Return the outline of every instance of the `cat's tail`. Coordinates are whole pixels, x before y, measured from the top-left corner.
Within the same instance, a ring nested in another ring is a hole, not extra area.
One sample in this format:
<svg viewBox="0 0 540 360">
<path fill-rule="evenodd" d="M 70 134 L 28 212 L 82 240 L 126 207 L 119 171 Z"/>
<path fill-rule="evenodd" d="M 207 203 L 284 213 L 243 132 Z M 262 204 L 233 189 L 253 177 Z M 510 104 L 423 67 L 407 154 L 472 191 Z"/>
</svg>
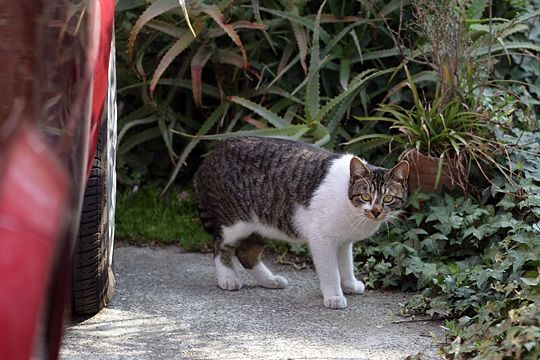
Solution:
<svg viewBox="0 0 540 360">
<path fill-rule="evenodd" d="M 215 234 L 215 228 L 214 223 L 215 225 L 214 219 L 211 213 L 204 208 L 198 205 L 199 216 L 202 224 L 205 230 L 209 233 L 213 235 Z"/>
<path fill-rule="evenodd" d="M 215 221 L 214 217 L 212 213 L 209 209 L 205 208 L 203 204 L 204 202 L 201 195 L 202 195 L 199 191 L 198 181 L 197 180 L 197 176 L 195 176 L 193 183 L 195 197 L 199 215 L 203 227 L 206 231 L 212 235 L 215 235 Z"/>
</svg>

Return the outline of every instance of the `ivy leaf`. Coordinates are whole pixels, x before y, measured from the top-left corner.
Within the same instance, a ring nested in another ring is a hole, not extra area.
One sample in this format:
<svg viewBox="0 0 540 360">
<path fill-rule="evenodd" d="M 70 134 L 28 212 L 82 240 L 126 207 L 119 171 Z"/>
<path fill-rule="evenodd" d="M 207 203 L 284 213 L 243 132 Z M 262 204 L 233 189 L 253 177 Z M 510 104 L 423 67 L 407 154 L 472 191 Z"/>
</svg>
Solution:
<svg viewBox="0 0 540 360">
<path fill-rule="evenodd" d="M 468 237 L 470 235 L 474 236 L 476 239 L 481 240 L 494 234 L 499 230 L 500 230 L 500 227 L 495 226 L 494 227 L 492 223 L 486 223 L 488 224 L 483 224 L 478 227 L 470 227 L 465 230 L 462 237 L 464 239 Z"/>
<path fill-rule="evenodd" d="M 416 226 L 419 226 L 421 224 L 425 217 L 425 214 L 421 212 L 416 212 L 407 218 L 410 220 L 414 220 L 416 224 Z"/>
<path fill-rule="evenodd" d="M 511 237 L 508 238 L 517 243 L 523 244 L 527 244 L 530 248 L 533 248 L 536 244 L 538 236 L 538 234 L 536 234 L 529 232 L 520 232 L 509 236 Z"/>
<path fill-rule="evenodd" d="M 440 233 L 434 233 L 421 242 L 421 247 L 427 251 L 428 252 L 433 254 L 440 255 L 443 249 L 444 249 L 444 245 L 443 241 L 449 240 L 447 239 L 449 238 L 445 235 Z"/>
<path fill-rule="evenodd" d="M 503 213 L 505 214 L 500 214 L 495 217 L 492 221 L 491 225 L 494 229 L 503 228 L 515 228 L 518 222 L 519 221 L 513 218 L 511 213 Z"/>
<path fill-rule="evenodd" d="M 522 209 L 528 207 L 540 207 L 540 196 L 539 196 L 535 194 L 530 194 L 526 199 L 518 203 L 519 208 Z"/>
<path fill-rule="evenodd" d="M 428 234 L 424 229 L 418 228 L 414 228 L 409 230 L 404 234 L 404 239 L 407 240 L 418 241 L 419 239 L 419 235 L 428 235 Z"/>
<path fill-rule="evenodd" d="M 498 281 L 502 281 L 503 279 L 503 275 L 504 271 L 502 270 L 484 269 L 480 271 L 479 271 L 475 274 L 477 286 L 481 289 L 487 289 L 489 279 L 494 279 Z"/>
<path fill-rule="evenodd" d="M 449 235 L 452 231 L 452 229 L 459 229 L 462 225 L 463 221 L 462 217 L 455 213 L 449 213 L 448 208 L 438 207 L 440 208 L 436 209 L 427 217 L 426 221 L 430 222 L 438 221 L 439 223 L 434 225 L 434 229 L 435 228 L 445 235 Z"/>
<path fill-rule="evenodd" d="M 508 257 L 513 260 L 513 266 L 512 270 L 514 273 L 521 269 L 526 262 L 530 260 L 534 260 L 536 259 L 534 254 L 528 251 L 520 250 L 510 250 L 508 253 Z"/>
<path fill-rule="evenodd" d="M 520 277 L 520 279 L 525 285 L 533 287 L 534 286 L 538 286 L 540 282 L 540 277 L 532 278 Z"/>
<path fill-rule="evenodd" d="M 489 211 L 483 208 L 480 208 L 476 205 L 472 205 L 468 204 L 466 212 L 469 214 L 464 217 L 464 225 L 472 224 L 476 221 L 480 219 L 482 216 L 489 215 Z"/>
<path fill-rule="evenodd" d="M 508 210 L 514 208 L 516 205 L 514 201 L 513 202 L 509 196 L 505 196 L 502 200 L 497 203 L 496 206 L 499 207 L 503 208 L 504 210 Z"/>
<path fill-rule="evenodd" d="M 414 191 L 409 197 L 408 201 L 408 205 L 410 205 L 417 209 L 420 209 L 420 202 L 423 202 L 428 200 L 431 198 L 428 194 L 420 192 L 419 190 Z"/>
</svg>

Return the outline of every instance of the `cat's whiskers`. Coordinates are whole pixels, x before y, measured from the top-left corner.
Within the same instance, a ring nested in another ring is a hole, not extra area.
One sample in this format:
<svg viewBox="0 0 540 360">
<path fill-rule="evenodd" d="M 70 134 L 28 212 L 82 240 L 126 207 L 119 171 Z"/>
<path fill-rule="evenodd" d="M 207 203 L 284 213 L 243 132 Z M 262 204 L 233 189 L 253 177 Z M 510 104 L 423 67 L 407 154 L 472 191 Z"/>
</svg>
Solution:
<svg viewBox="0 0 540 360">
<path fill-rule="evenodd" d="M 408 227 L 408 224 L 396 214 L 389 214 L 390 219 L 398 222 L 402 225 L 406 227 Z"/>
<path fill-rule="evenodd" d="M 385 227 L 386 225 L 388 236 L 390 234 L 390 230 L 388 224 L 389 221 L 384 221 Z"/>
<path fill-rule="evenodd" d="M 355 216 L 354 218 L 353 216 L 352 222 L 349 223 L 349 229 L 347 229 L 353 233 L 355 233 L 356 232 L 358 228 L 360 223 L 362 222 L 363 218 Z"/>
<path fill-rule="evenodd" d="M 406 228 L 408 229 L 409 228 L 408 224 L 404 221 L 398 216 L 393 214 L 388 214 L 388 218 L 391 223 L 397 226 L 401 225 Z"/>
<path fill-rule="evenodd" d="M 358 215 L 359 214 L 355 211 L 350 211 L 352 212 L 347 213 L 347 217 L 346 222 L 348 225 L 348 229 L 346 230 L 353 231 L 356 227 L 357 223 L 362 219 L 362 217 Z"/>
<path fill-rule="evenodd" d="M 367 218 L 365 217 L 357 217 L 353 227 L 352 228 L 352 232 L 353 234 L 357 233 L 357 232 L 364 224 L 367 220 Z"/>
<path fill-rule="evenodd" d="M 387 220 L 387 222 L 394 226 L 399 226 L 399 220 L 394 217 L 390 215 L 388 215 Z"/>
<path fill-rule="evenodd" d="M 359 231 L 361 227 L 363 227 L 368 220 L 368 218 L 362 218 L 359 223 L 357 228 L 356 231 Z"/>
</svg>

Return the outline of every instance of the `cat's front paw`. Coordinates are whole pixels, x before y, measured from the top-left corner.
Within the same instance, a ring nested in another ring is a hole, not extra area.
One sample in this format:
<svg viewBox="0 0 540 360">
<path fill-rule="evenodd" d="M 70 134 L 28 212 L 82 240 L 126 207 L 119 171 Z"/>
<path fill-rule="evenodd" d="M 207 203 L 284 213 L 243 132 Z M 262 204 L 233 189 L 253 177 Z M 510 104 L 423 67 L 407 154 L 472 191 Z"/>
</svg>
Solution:
<svg viewBox="0 0 540 360">
<path fill-rule="evenodd" d="M 233 291 L 238 290 L 242 287 L 242 283 L 240 281 L 237 277 L 223 277 L 225 278 L 218 279 L 218 285 L 221 289 L 226 290 Z"/>
<path fill-rule="evenodd" d="M 354 282 L 344 283 L 342 285 L 342 289 L 344 293 L 349 294 L 363 294 L 365 289 L 364 283 L 362 281 L 354 280 Z"/>
<path fill-rule="evenodd" d="M 343 296 L 333 296 L 331 297 L 325 297 L 324 300 L 324 306 L 328 308 L 335 309 L 342 309 L 347 307 L 347 302 L 345 297 Z"/>
<path fill-rule="evenodd" d="M 288 284 L 288 282 L 284 277 L 276 275 L 273 275 L 273 276 L 263 281 L 261 281 L 261 286 L 265 287 L 266 288 L 279 289 L 286 288 Z"/>
</svg>

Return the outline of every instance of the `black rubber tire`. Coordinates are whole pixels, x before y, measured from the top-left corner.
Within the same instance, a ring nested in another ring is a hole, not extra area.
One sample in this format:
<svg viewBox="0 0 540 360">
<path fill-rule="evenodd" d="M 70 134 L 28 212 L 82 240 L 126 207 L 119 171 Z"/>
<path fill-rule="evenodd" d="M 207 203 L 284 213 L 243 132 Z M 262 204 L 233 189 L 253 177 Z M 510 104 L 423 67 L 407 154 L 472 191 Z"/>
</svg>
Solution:
<svg viewBox="0 0 540 360">
<path fill-rule="evenodd" d="M 79 231 L 73 257 L 73 266 L 72 311 L 75 315 L 92 316 L 101 310 L 109 301 L 114 293 L 115 281 L 110 260 L 111 242 L 115 240 L 109 238 L 108 225 L 108 214 L 107 193 L 108 189 L 107 158 L 107 124 L 104 120 L 100 132 L 92 169 L 84 195 Z"/>
</svg>

